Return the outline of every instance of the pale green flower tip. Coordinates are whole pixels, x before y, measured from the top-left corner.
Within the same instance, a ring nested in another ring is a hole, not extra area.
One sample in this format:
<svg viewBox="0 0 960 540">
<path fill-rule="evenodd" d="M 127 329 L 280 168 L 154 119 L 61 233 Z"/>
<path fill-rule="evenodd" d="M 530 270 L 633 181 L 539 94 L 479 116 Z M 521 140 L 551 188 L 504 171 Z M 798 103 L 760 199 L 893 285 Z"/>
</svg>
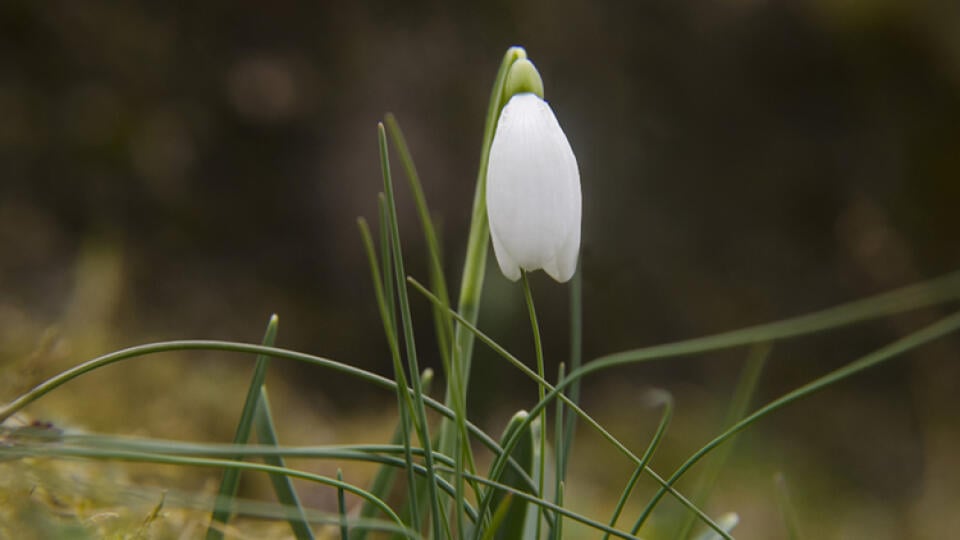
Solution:
<svg viewBox="0 0 960 540">
<path fill-rule="evenodd" d="M 521 46 L 512 46 L 507 50 L 507 55 L 514 57 L 517 59 L 526 59 L 527 55 L 525 49 Z"/>
<path fill-rule="evenodd" d="M 531 61 L 525 58 L 520 58 L 512 64 L 508 72 L 504 88 L 504 93 L 505 101 L 507 101 L 514 95 L 522 93 L 531 93 L 543 99 L 544 95 L 543 82 L 537 70 Z"/>
</svg>

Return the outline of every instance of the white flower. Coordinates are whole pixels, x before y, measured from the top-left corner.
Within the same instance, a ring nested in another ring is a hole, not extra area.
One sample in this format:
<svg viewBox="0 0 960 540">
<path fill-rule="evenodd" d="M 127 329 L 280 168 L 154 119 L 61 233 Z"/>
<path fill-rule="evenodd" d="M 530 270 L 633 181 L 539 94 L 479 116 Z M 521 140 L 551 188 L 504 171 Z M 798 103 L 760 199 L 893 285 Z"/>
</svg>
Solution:
<svg viewBox="0 0 960 540">
<path fill-rule="evenodd" d="M 550 106 L 532 91 L 513 95 L 502 110 L 489 153 L 486 194 L 490 231 L 497 260 L 502 271 L 508 279 L 515 281 L 521 276 L 521 270 L 532 271 L 541 268 L 560 283 L 568 281 L 576 270 L 581 230 L 581 193 L 579 172 L 575 156 Z"/>
</svg>

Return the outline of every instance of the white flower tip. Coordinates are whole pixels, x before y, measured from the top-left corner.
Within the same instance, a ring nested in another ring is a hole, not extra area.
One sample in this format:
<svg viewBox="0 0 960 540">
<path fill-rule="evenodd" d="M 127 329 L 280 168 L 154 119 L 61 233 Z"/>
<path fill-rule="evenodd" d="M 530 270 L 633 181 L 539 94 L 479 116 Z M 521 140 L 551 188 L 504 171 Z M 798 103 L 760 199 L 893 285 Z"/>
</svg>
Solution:
<svg viewBox="0 0 960 540">
<path fill-rule="evenodd" d="M 509 254 L 501 242 L 495 229 L 491 228 L 491 237 L 494 248 L 494 252 L 499 266 L 504 276 L 510 280 L 515 282 L 519 280 L 521 276 L 521 270 L 519 264 L 511 258 Z"/>
<path fill-rule="evenodd" d="M 575 265 L 571 266 L 560 266 L 557 261 L 552 261 L 543 267 L 544 271 L 555 280 L 560 283 L 564 283 L 570 280 L 573 276 L 575 272 Z"/>
</svg>

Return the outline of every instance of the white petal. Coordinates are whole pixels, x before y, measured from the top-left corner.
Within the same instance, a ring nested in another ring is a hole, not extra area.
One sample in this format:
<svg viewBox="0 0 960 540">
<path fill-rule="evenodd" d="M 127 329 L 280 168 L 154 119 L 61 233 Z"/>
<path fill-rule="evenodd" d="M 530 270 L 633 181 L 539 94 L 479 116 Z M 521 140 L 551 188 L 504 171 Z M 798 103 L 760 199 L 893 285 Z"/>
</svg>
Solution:
<svg viewBox="0 0 960 540">
<path fill-rule="evenodd" d="M 491 237 L 496 258 L 503 274 L 511 281 L 517 281 L 521 276 L 520 266 L 512 259 L 500 242 L 498 234 L 495 229 L 491 228 Z"/>
<path fill-rule="evenodd" d="M 571 232 L 566 242 L 562 245 L 557 257 L 548 265 L 544 265 L 545 272 L 558 282 L 563 283 L 568 281 L 572 278 L 576 271 L 580 245 L 580 221 L 578 218 L 576 226 Z"/>
<path fill-rule="evenodd" d="M 549 105 L 534 94 L 517 94 L 504 106 L 490 151 L 487 180 L 487 204 L 492 236 L 496 237 L 495 251 L 502 269 L 515 264 L 528 271 L 549 267 L 548 273 L 556 279 L 566 281 L 573 274 L 569 267 L 575 267 L 580 235 L 581 201 L 579 174 L 574 154 Z"/>
</svg>

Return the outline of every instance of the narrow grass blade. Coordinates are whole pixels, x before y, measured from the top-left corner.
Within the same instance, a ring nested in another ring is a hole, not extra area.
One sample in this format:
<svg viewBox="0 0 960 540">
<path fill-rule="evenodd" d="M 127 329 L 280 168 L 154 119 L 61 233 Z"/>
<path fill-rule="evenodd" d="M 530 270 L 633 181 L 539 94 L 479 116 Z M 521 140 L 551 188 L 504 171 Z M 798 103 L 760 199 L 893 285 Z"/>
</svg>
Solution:
<svg viewBox="0 0 960 540">
<path fill-rule="evenodd" d="M 570 285 L 570 369 L 576 372 L 582 365 L 582 263 L 579 264 Z M 565 481 L 569 458 L 572 452 L 573 443 L 576 430 L 576 415 L 568 413 L 563 439 L 562 452 L 558 452 L 562 457 L 559 470 L 560 482 Z M 572 385 L 568 393 L 572 402 L 579 403 L 580 390 L 581 384 L 578 378 Z"/>
<path fill-rule="evenodd" d="M 495 511 L 481 539 L 482 540 L 494 540 L 500 534 L 502 525 L 507 516 L 512 509 L 511 503 L 513 499 L 513 493 L 507 493 L 497 506 Z"/>
<path fill-rule="evenodd" d="M 414 515 L 425 515 L 430 511 L 429 498 L 430 494 L 428 486 L 428 481 L 423 474 L 413 476 L 411 482 L 415 497 L 403 501 L 400 512 L 401 517 L 406 517 Z M 427 368 L 421 376 L 421 383 L 424 394 L 428 394 L 432 385 L 433 379 L 433 370 Z M 437 459 L 450 465 L 449 460 L 443 461 L 447 456 L 435 455 Z M 414 455 L 423 456 L 423 449 L 411 449 L 416 450 Z M 453 488 L 448 491 L 448 494 L 453 494 L 456 500 L 456 490 Z M 423 468 L 419 466 L 413 472 L 419 471 Z M 394 539 L 400 539 L 395 534 Z M 394 467 L 387 467 L 392 470 Z"/>
<path fill-rule="evenodd" d="M 369 491 L 380 499 L 385 499 L 389 496 L 396 474 L 396 467 L 385 464 L 378 469 Z M 398 424 L 395 429 L 391 441 L 391 445 L 401 446 L 403 442 L 404 427 L 403 422 L 398 420 Z M 433 370 L 428 368 L 423 373 L 421 379 L 424 392 L 429 393 L 433 380 Z M 361 507 L 360 518 L 372 518 L 377 512 L 376 507 L 368 502 Z M 353 540 L 365 540 L 367 531 L 354 531 Z"/>
<path fill-rule="evenodd" d="M 763 343 L 753 347 L 741 372 L 737 386 L 727 412 L 723 427 L 726 428 L 743 418 L 757 389 L 759 378 L 771 350 L 770 343 Z M 722 470 L 733 451 L 735 440 L 731 441 L 716 451 L 699 479 L 691 499 L 697 506 L 704 506 L 714 488 Z M 695 521 L 693 515 L 688 514 L 681 525 L 679 532 L 675 537 L 679 539 L 688 538 L 693 529 Z"/>
<path fill-rule="evenodd" d="M 431 288 L 446 308 L 450 306 L 449 294 L 443 270 L 439 241 L 418 173 L 404 135 L 394 115 L 388 113 L 385 117 L 385 124 L 408 180 L 422 228 L 427 249 Z M 453 321 L 446 309 L 435 307 L 433 310 L 439 350 L 445 366 L 450 363 L 450 345 L 453 339 Z"/>
<path fill-rule="evenodd" d="M 386 305 L 385 310 L 387 314 L 384 324 L 388 324 L 392 329 L 392 335 L 397 336 L 396 307 L 393 280 L 388 278 L 392 275 L 392 257 L 390 247 L 389 218 L 385 196 L 381 191 L 378 195 L 378 202 L 381 261 L 381 277 L 377 278 L 383 287 L 383 295 Z M 368 240 L 372 247 L 372 239 Z"/>
<path fill-rule="evenodd" d="M 270 480 L 278 500 L 284 506 L 292 510 L 293 514 L 288 520 L 297 540 L 313 540 L 314 536 L 303 507 L 291 480 L 288 476 L 277 474 L 270 474 Z M 266 385 L 260 387 L 260 394 L 254 419 L 255 429 L 258 441 L 264 445 L 279 447 L 279 442 L 272 416 Z M 285 460 L 279 455 L 268 455 L 263 457 L 265 464 L 281 468 L 286 468 Z"/>
<path fill-rule="evenodd" d="M 648 465 L 660 443 L 671 421 L 673 409 L 673 397 L 668 391 L 658 389 L 650 391 L 648 398 L 651 404 L 658 406 L 663 406 L 663 412 L 658 426 L 653 437 L 635 470 L 628 481 L 619 498 L 609 523 L 611 527 L 615 527 L 620 516 L 638 480 Z M 602 540 L 607 540 L 610 534 L 606 534 Z"/>
<path fill-rule="evenodd" d="M 345 445 L 310 447 L 277 447 L 270 445 L 244 445 L 197 443 L 94 435 L 70 436 L 70 443 L 53 445 L 48 442 L 20 442 L 13 446 L 0 446 L 0 460 L 9 460 L 40 456 L 63 457 L 88 457 L 100 459 L 126 459 L 130 456 L 170 456 L 178 458 L 233 458 L 239 455 L 246 457 L 294 457 L 314 459 L 345 460 L 359 461 L 399 468 L 406 467 L 403 459 L 393 457 L 394 454 L 402 454 L 406 451 L 401 445 Z M 451 499 L 454 495 L 454 488 L 441 479 L 437 484 Z M 442 471 L 448 471 L 453 462 L 449 457 L 437 454 L 438 462 L 447 467 Z M 464 511 L 471 520 L 476 521 L 478 512 L 466 503 Z M 425 477 L 426 471 L 422 465 L 415 464 L 414 471 L 420 479 Z M 289 519 L 299 517 L 293 508 L 281 507 L 287 510 L 282 515 Z M 519 477 L 532 492 L 533 482 L 521 472 Z M 380 509 L 382 499 L 374 496 L 375 506 Z M 290 469 L 270 465 L 270 471 Z M 423 449 L 412 449 L 417 456 L 423 456 Z M 222 506 L 226 502 L 221 500 L 217 503 Z"/>
<path fill-rule="evenodd" d="M 431 508 L 430 488 L 431 478 L 423 474 L 419 474 L 414 477 L 413 486 L 416 493 L 416 498 L 412 501 L 403 501 L 402 505 L 399 512 L 402 518 L 412 515 L 415 512 L 422 516 L 429 515 Z M 446 518 L 445 514 L 441 513 L 441 524 L 444 530 L 449 529 L 449 523 Z M 455 501 L 457 496 L 455 487 L 452 487 L 448 492 Z M 434 455 L 438 463 L 447 463 L 447 459 L 442 461 L 440 455 Z M 437 479 L 438 486 L 442 484 L 446 486 L 446 479 Z M 422 470 L 423 466 L 419 466 L 416 470 L 418 472 Z M 423 456 L 422 450 L 416 455 Z M 399 537 L 394 536 L 394 540 L 399 540 Z M 449 534 L 440 538 L 446 538 L 450 536 Z"/>
<path fill-rule="evenodd" d="M 256 471 L 268 474 L 279 474 L 315 482 L 336 488 L 340 487 L 348 492 L 365 499 L 373 500 L 383 514 L 401 530 L 406 531 L 405 536 L 409 538 L 418 538 L 419 534 L 410 532 L 409 528 L 405 526 L 396 513 L 384 502 L 375 498 L 368 492 L 359 487 L 324 476 L 295 469 L 277 467 L 272 465 L 227 459 L 218 459 L 198 457 L 169 455 L 149 452 L 89 449 L 77 448 L 49 447 L 45 449 L 31 449 L 31 454 L 64 457 L 87 457 L 120 461 L 199 467 L 237 469 L 248 471 Z M 233 498 L 225 499 L 217 498 L 216 507 L 225 502 L 232 505 Z M 3 450 L 0 446 L 0 453 L 8 453 Z"/>
<path fill-rule="evenodd" d="M 234 438 L 234 444 L 245 444 L 249 439 L 261 389 L 264 383 L 269 362 L 269 357 L 264 355 L 257 356 L 254 372 Z M 226 469 L 218 492 L 220 497 L 228 500 L 234 497 L 239 486 L 240 474 L 240 469 Z M 206 535 L 207 540 L 219 540 L 223 538 L 223 531 L 214 524 L 225 524 L 229 521 L 231 511 L 228 504 L 226 508 L 218 509 L 213 512 L 211 523 Z M 279 321 L 277 316 L 273 315 L 268 324 L 263 341 L 264 346 L 272 346 L 275 340 Z"/>
<path fill-rule="evenodd" d="M 501 524 L 496 530 L 493 538 L 497 540 L 510 540 L 523 538 L 523 532 L 529 505 L 526 501 L 516 499 L 501 491 L 494 491 L 491 500 L 491 507 L 497 509 L 495 513 L 504 512 Z M 517 431 L 523 429 L 519 440 L 510 456 L 530 475 L 533 476 L 534 466 L 534 442 L 532 429 L 529 424 L 521 428 L 528 415 L 525 411 L 518 411 L 511 419 L 504 431 L 501 441 L 507 440 L 514 435 Z M 492 480 L 522 491 L 531 491 L 513 469 L 508 469 L 498 477 L 487 476 Z M 500 509 L 505 506 L 505 510 Z"/>
<path fill-rule="evenodd" d="M 368 491 L 386 501 L 394 484 L 397 470 L 395 467 L 388 466 L 384 464 L 378 470 Z M 398 419 L 398 424 L 391 439 L 391 444 L 401 446 L 403 442 L 403 435 L 404 429 L 402 423 Z M 376 508 L 371 504 L 365 502 L 361 508 L 360 517 L 366 518 L 370 517 L 376 513 Z M 366 531 L 355 531 L 354 540 L 365 540 L 366 536 Z"/>
<path fill-rule="evenodd" d="M 521 491 L 509 486 L 480 477 L 475 477 L 476 481 L 491 488 L 490 492 L 504 492 L 512 494 L 514 499 L 521 499 L 531 504 L 541 506 L 546 510 L 545 515 L 556 514 L 585 525 L 598 531 L 607 532 L 612 536 L 632 540 L 638 540 L 635 536 L 612 528 L 604 524 L 557 505 L 550 501 L 538 497 L 527 490 Z M 522 536 L 519 538 L 532 538 L 532 531 L 530 536 Z"/>
<path fill-rule="evenodd" d="M 777 473 L 774 478 L 778 503 L 784 523 L 788 540 L 801 540 L 802 536 L 800 530 L 799 521 L 795 507 L 791 500 L 785 477 L 782 473 Z"/>
<path fill-rule="evenodd" d="M 394 388 L 397 395 L 400 436 L 405 449 L 405 455 L 408 502 L 411 506 L 411 513 L 409 522 L 415 530 L 420 530 L 421 522 L 420 518 L 413 459 L 411 451 L 411 434 L 414 430 L 411 421 L 411 404 L 410 391 L 407 386 L 405 372 L 401 360 L 394 309 L 393 297 L 387 298 L 385 290 L 393 282 L 388 276 L 392 274 L 392 269 L 384 266 L 385 273 L 381 275 L 371 234 L 365 220 L 360 218 L 358 224 L 370 267 L 374 290 L 391 356 L 396 381 Z M 384 246 L 392 245 L 388 231 L 390 219 L 385 197 L 380 197 L 381 227 L 382 238 L 385 242 Z M 383 253 L 384 261 L 392 260 L 392 250 L 385 247 Z"/>
<path fill-rule="evenodd" d="M 0 456 L 13 458 L 42 456 L 71 459 L 83 457 L 87 458 L 187 466 L 227 468 L 234 467 L 271 474 L 276 473 L 321 483 L 335 488 L 339 487 L 362 498 L 375 499 L 384 513 L 398 527 L 390 529 L 379 526 L 373 521 L 350 520 L 353 528 L 364 526 L 372 530 L 403 531 L 405 538 L 421 538 L 418 534 L 403 525 L 395 513 L 382 501 L 373 498 L 370 493 L 349 484 L 303 471 L 275 467 L 265 464 L 219 459 L 212 459 L 160 453 L 128 450 L 93 448 L 74 448 L 57 445 L 44 444 L 30 449 L 0 446 Z M 530 494 L 534 482 L 526 480 L 527 491 L 523 492 L 479 476 L 467 478 L 489 487 L 491 491 L 507 492 L 532 504 L 542 505 L 551 512 L 560 514 L 569 519 L 601 531 L 606 531 L 619 538 L 634 540 L 633 536 L 610 528 L 601 523 Z M 304 457 L 324 455 L 333 459 L 367 459 L 377 462 L 393 462 L 395 466 L 403 467 L 403 460 L 370 454 L 365 456 L 345 454 L 335 449 L 331 452 L 317 452 L 324 449 L 315 447 L 304 453 L 292 449 L 244 446 L 242 450 L 250 456 L 283 454 Z M 285 519 L 291 515 L 284 507 L 271 503 L 245 502 L 237 499 L 238 514 Z M 177 443 L 186 448 L 216 448 L 221 455 L 234 456 L 238 449 L 232 445 L 219 445 L 188 443 Z M 320 514 L 311 510 L 309 515 L 312 522 L 337 525 L 340 517 Z M 387 450 L 379 445 L 356 445 L 377 452 Z M 196 505 L 198 499 L 194 497 L 186 497 L 186 502 Z M 417 474 L 426 474 L 425 468 L 417 464 Z M 452 497 L 453 490 L 448 484 L 443 490 Z M 402 453 L 402 448 L 394 447 L 390 450 L 395 453 Z M 208 503 L 192 507 L 201 508 L 210 507 Z M 441 472 L 449 472 L 449 468 L 441 468 Z M 159 441 L 162 447 L 169 441 Z M 470 511 L 471 516 L 475 519 L 477 514 Z M 153 444 L 149 439 L 141 442 Z M 453 463 L 447 457 L 445 463 Z"/>
<path fill-rule="evenodd" d="M 769 342 L 816 333 L 868 320 L 875 319 L 932 305 L 940 304 L 960 298 L 960 271 L 939 278 L 860 300 L 844 304 L 801 316 L 687 340 L 609 354 L 596 359 L 586 364 L 579 370 L 572 370 L 568 378 L 574 378 L 581 370 L 584 375 L 618 366 L 646 361 L 693 355 L 710 351 L 717 351 L 751 344 Z"/>
<path fill-rule="evenodd" d="M 550 515 L 545 512 L 548 506 L 536 503 L 537 512 L 532 512 L 528 510 L 524 526 L 522 539 L 541 540 L 541 529 L 544 521 L 548 521 L 548 528 L 552 529 L 553 523 Z M 533 472 L 533 479 L 540 491 L 536 496 L 538 501 L 546 501 L 543 491 L 544 481 L 541 468 L 536 465 L 542 462 L 545 447 L 535 442 L 533 446 L 533 463 L 535 464 Z M 543 441 L 544 431 L 543 421 L 546 417 L 541 415 L 536 417 L 526 425 L 521 421 L 518 425 L 521 430 L 529 429 L 532 441 Z"/>
<path fill-rule="evenodd" d="M 556 518 L 556 522 L 553 530 L 555 531 L 553 537 L 559 540 L 562 540 L 563 536 L 563 515 L 558 513 Z M 559 482 L 557 488 L 556 505 L 562 508 L 564 503 L 565 482 Z"/>
<path fill-rule="evenodd" d="M 555 494 L 554 501 L 558 506 L 562 506 L 563 467 L 564 459 L 563 453 L 564 449 L 565 434 L 564 429 L 564 407 L 563 400 L 556 400 L 554 441 L 555 482 L 554 491 Z M 551 532 L 550 538 L 553 540 L 561 540 L 562 524 L 562 517 L 557 515 L 555 524 Z M 561 362 L 558 368 L 558 376 L 557 380 L 563 380 L 565 373 L 565 364 Z"/>
<path fill-rule="evenodd" d="M 434 325 L 440 353 L 448 383 L 452 386 L 462 386 L 462 367 L 459 361 L 455 367 L 452 363 L 453 320 L 449 313 L 450 302 L 447 284 L 443 271 L 441 250 L 439 240 L 413 159 L 399 125 L 393 114 L 387 114 L 385 120 L 386 126 L 407 176 L 427 246 L 431 288 L 441 301 L 442 306 L 433 306 Z M 473 457 L 470 445 L 462 442 L 466 439 L 464 426 L 458 420 L 457 425 L 458 432 L 462 434 L 453 453 L 457 461 L 454 484 L 457 491 L 457 499 L 454 503 L 454 508 L 463 508 L 464 492 L 463 470 L 465 466 L 473 473 Z M 465 417 L 466 413 L 463 397 L 464 393 L 457 393 L 451 404 L 459 419 Z M 458 512 L 456 518 L 458 537 L 464 538 L 464 523 L 462 513 Z"/>
<path fill-rule="evenodd" d="M 341 540 L 349 540 L 349 533 L 344 490 L 339 485 L 337 489 L 338 511 L 340 519 L 340 532 Z M 342 483 L 343 481 L 343 477 L 342 470 L 338 468 L 337 471 L 337 480 Z"/>
<path fill-rule="evenodd" d="M 400 236 L 385 129 L 382 123 L 378 125 L 378 138 L 380 150 L 381 166 L 387 205 L 396 290 L 400 312 L 400 320 L 403 333 L 407 364 L 413 389 L 413 403 L 411 419 L 416 430 L 424 451 L 424 464 L 428 472 L 428 479 L 430 512 L 434 538 L 441 539 L 443 532 L 440 500 L 437 489 L 430 431 L 427 421 L 418 363 L 418 357 L 413 330 L 413 325 L 406 285 L 406 274 L 404 268 Z"/>
</svg>

